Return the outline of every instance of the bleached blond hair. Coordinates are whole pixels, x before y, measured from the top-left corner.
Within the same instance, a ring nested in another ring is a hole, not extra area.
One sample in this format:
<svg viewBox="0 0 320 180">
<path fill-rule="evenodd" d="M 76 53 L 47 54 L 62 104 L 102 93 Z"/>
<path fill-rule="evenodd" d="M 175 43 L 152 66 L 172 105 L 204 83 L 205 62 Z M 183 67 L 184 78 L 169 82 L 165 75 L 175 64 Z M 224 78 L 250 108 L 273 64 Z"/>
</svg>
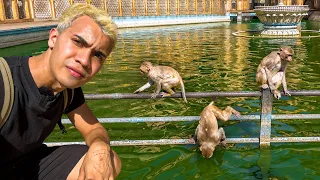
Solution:
<svg viewBox="0 0 320 180">
<path fill-rule="evenodd" d="M 112 39 L 113 43 L 112 49 L 114 48 L 117 40 L 118 34 L 117 26 L 112 20 L 112 19 L 106 11 L 102 9 L 100 9 L 88 4 L 83 4 L 75 3 L 65 10 L 59 19 L 59 24 L 58 22 L 57 29 L 59 33 L 61 33 L 66 29 L 71 26 L 72 22 L 76 19 L 82 16 L 88 16 L 92 18 L 101 28 L 104 34 L 108 36 Z"/>
</svg>

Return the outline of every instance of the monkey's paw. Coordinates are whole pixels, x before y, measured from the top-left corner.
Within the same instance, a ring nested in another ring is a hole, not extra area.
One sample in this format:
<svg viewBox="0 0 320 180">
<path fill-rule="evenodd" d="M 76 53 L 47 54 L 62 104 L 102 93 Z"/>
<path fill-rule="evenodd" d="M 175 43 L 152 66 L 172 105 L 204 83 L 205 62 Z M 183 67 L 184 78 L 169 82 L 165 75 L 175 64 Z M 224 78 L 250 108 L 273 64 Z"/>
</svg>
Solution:
<svg viewBox="0 0 320 180">
<path fill-rule="evenodd" d="M 169 93 L 161 92 L 160 95 L 162 97 L 166 97 L 171 96 Z"/>
<path fill-rule="evenodd" d="M 281 98 L 281 94 L 278 90 L 274 90 L 273 93 L 273 94 L 276 99 L 280 99 Z"/>
<path fill-rule="evenodd" d="M 194 140 L 195 144 L 198 144 L 198 140 L 196 135 L 193 135 L 192 138 Z"/>
<path fill-rule="evenodd" d="M 236 117 L 240 118 L 241 115 L 240 112 L 239 112 L 235 110 L 232 111 L 232 112 Z"/>
<path fill-rule="evenodd" d="M 133 93 L 136 94 L 140 92 L 142 91 L 139 90 L 137 90 Z"/>
<path fill-rule="evenodd" d="M 220 144 L 224 147 L 226 147 L 226 139 L 221 139 Z"/>
<path fill-rule="evenodd" d="M 262 89 L 267 89 L 269 86 L 266 84 L 264 84 L 260 86 Z"/>
<path fill-rule="evenodd" d="M 158 94 L 157 93 L 153 93 L 151 96 L 152 99 L 155 99 Z"/>
<path fill-rule="evenodd" d="M 290 96 L 292 95 L 288 92 L 290 91 L 284 91 L 284 94 L 288 96 Z"/>
</svg>

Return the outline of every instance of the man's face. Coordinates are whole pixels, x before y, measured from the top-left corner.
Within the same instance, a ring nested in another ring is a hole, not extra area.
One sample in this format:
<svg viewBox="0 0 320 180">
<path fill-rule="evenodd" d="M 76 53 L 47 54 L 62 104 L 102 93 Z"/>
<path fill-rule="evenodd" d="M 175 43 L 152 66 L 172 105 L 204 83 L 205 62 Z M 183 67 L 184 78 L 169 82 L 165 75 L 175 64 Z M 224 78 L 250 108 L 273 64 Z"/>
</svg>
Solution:
<svg viewBox="0 0 320 180">
<path fill-rule="evenodd" d="M 74 88 L 79 87 L 89 81 L 101 68 L 107 56 L 111 53 L 112 47 L 112 39 L 104 34 L 98 24 L 88 16 L 82 16 L 73 21 L 72 25 L 59 34 L 56 29 L 52 29 L 50 32 L 48 44 L 52 51 L 49 61 L 50 65 L 49 67 L 54 78 L 63 86 L 69 88 Z"/>
</svg>

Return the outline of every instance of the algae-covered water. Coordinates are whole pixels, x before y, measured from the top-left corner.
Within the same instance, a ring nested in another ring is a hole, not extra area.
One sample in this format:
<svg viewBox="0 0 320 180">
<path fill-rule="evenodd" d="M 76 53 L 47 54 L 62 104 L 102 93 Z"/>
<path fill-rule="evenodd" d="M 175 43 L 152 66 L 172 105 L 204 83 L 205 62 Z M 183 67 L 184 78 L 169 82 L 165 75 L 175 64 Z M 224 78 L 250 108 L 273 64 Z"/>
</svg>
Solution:
<svg viewBox="0 0 320 180">
<path fill-rule="evenodd" d="M 85 93 L 131 93 L 147 82 L 147 78 L 140 75 L 139 66 L 143 61 L 148 60 L 156 64 L 168 65 L 179 71 L 184 81 L 187 92 L 238 91 L 255 91 L 259 90 L 255 82 L 255 71 L 262 58 L 272 51 L 278 49 L 280 45 L 289 45 L 295 50 L 294 61 L 288 67 L 286 76 L 289 90 L 320 90 L 320 38 L 284 39 L 241 38 L 233 36 L 232 32 L 240 30 L 250 30 L 262 28 L 259 22 L 247 23 L 222 23 L 200 24 L 146 28 L 121 29 L 117 47 L 93 81 L 83 87 Z M 195 145 L 142 146 L 113 147 L 122 159 L 123 167 L 118 179 L 257 179 L 320 179 L 320 143 L 272 143 L 270 150 L 260 150 L 258 144 L 227 144 L 226 149 L 218 147 L 211 159 L 203 159 L 199 151 Z M 167 99 L 115 100 L 91 100 L 87 102 L 98 117 L 143 117 L 166 116 L 197 116 L 211 100 L 210 98 L 188 98 L 189 103 L 185 104 L 182 99 Z M 124 123 L 104 124 L 112 140 L 178 138 L 190 138 L 193 134 L 198 122 L 169 122 L 165 123 Z M 304 120 L 272 120 L 272 136 L 320 136 L 320 120 Z M 320 113 L 319 101 L 320 97 L 310 97 L 292 96 L 274 100 L 273 114 L 285 114 Z M 218 97 L 214 103 L 224 109 L 228 104 L 245 115 L 260 113 L 259 97 Z M 231 122 L 221 123 L 225 130 L 227 137 L 258 137 L 260 132 L 259 121 L 247 121 L 243 122 Z M 8 48 L 0 49 L 0 56 L 19 55 L 36 55 L 47 48 L 47 41 L 40 42 Z M 82 141 L 78 133 L 71 127 L 67 127 L 68 133 L 64 135 L 57 129 L 46 141 Z M 320 23 L 304 21 L 301 25 L 301 29 L 320 30 Z M 151 87 L 147 92 L 151 93 L 155 87 Z"/>
</svg>

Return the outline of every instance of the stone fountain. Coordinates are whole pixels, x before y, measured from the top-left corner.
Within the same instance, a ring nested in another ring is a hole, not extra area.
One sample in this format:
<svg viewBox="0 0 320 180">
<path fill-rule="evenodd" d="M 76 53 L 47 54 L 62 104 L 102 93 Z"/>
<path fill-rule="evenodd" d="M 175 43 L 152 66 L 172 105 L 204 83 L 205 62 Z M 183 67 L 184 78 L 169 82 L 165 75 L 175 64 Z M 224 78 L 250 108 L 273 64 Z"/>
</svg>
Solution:
<svg viewBox="0 0 320 180">
<path fill-rule="evenodd" d="M 309 8 L 308 5 L 284 5 L 281 0 L 280 3 L 276 6 L 256 6 L 254 10 L 254 11 L 262 24 L 264 25 L 264 28 L 260 35 L 275 36 L 295 36 L 300 35 L 300 31 L 297 29 L 298 25 L 301 21 L 304 16 L 308 15 Z"/>
</svg>

